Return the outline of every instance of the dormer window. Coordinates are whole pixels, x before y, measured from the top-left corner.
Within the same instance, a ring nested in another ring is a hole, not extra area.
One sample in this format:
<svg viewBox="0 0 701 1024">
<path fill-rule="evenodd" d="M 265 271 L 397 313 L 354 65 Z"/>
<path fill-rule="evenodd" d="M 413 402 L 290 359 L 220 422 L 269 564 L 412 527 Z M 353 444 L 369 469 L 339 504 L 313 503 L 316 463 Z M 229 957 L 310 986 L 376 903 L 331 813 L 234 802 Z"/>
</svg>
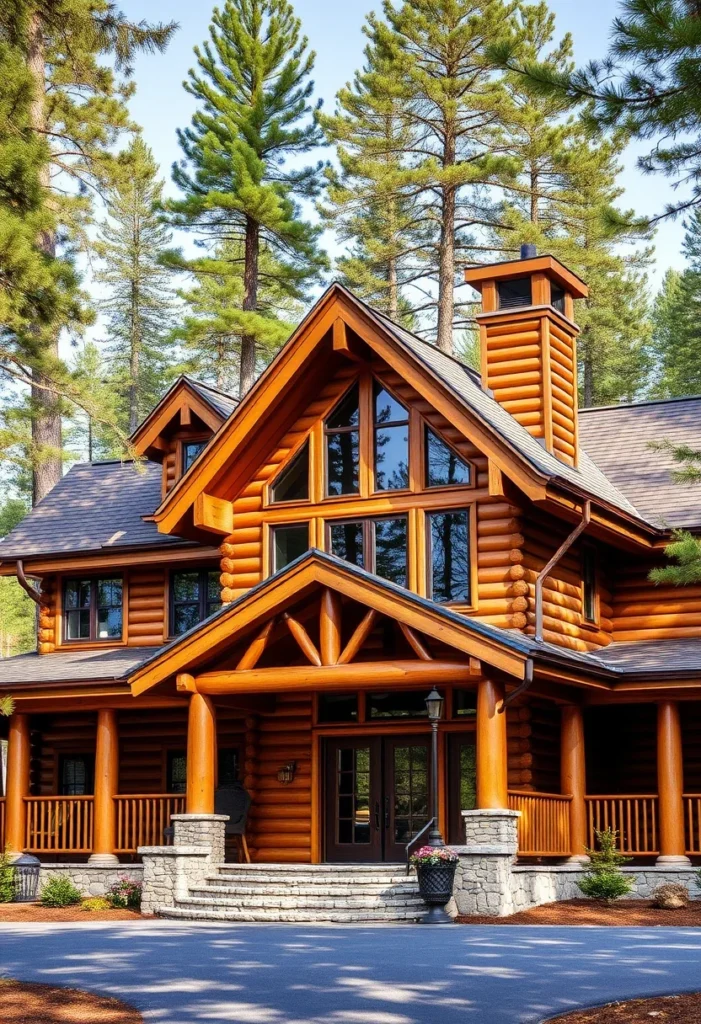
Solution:
<svg viewBox="0 0 701 1024">
<path fill-rule="evenodd" d="M 398 402 L 382 385 L 375 381 L 373 385 L 375 491 L 406 489 L 409 485 L 409 415 L 407 409 Z"/>
<path fill-rule="evenodd" d="M 182 470 L 183 474 L 188 470 L 198 456 L 206 446 L 207 442 L 205 439 L 196 441 L 184 442 L 182 445 Z"/>
<path fill-rule="evenodd" d="M 309 500 L 309 445 L 306 440 L 301 448 L 276 478 L 271 488 L 270 499 L 272 503 L 299 501 Z"/>
<path fill-rule="evenodd" d="M 358 494 L 359 488 L 360 414 L 359 409 L 359 388 L 357 382 L 338 404 L 329 416 L 325 425 L 326 455 L 326 492 L 328 496 L 338 496 L 348 494 Z"/>
<path fill-rule="evenodd" d="M 499 281 L 497 286 L 498 302 L 498 308 L 502 310 L 528 306 L 532 305 L 531 276 L 509 280 Z"/>
</svg>

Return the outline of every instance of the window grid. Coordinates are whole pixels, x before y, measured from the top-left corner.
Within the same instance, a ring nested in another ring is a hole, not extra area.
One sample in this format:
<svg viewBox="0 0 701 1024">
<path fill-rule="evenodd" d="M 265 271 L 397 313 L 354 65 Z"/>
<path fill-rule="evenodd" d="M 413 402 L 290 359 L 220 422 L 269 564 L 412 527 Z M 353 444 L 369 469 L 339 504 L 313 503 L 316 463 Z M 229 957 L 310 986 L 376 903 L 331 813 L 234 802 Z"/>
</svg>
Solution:
<svg viewBox="0 0 701 1024">
<path fill-rule="evenodd" d="M 107 577 L 109 578 L 65 579 L 63 589 L 63 639 L 64 643 L 87 642 L 108 642 L 121 640 L 123 629 L 123 580 L 119 577 Z"/>
<path fill-rule="evenodd" d="M 174 572 L 171 576 L 170 587 L 170 636 L 179 636 L 211 615 L 221 607 L 221 599 L 219 579 L 219 570 L 202 570 Z"/>
</svg>

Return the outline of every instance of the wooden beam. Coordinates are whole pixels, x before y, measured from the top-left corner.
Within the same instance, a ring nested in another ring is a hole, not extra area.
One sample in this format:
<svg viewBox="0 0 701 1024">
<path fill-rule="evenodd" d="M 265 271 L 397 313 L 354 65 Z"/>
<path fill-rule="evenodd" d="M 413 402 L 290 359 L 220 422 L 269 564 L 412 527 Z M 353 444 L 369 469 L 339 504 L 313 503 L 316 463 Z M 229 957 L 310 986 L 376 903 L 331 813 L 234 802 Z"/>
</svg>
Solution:
<svg viewBox="0 0 701 1024">
<path fill-rule="evenodd" d="M 373 609 L 369 609 L 354 632 L 338 658 L 338 664 L 343 665 L 351 662 L 362 646 L 374 627 L 377 617 L 377 612 Z"/>
<path fill-rule="evenodd" d="M 341 605 L 339 595 L 326 587 L 322 595 L 320 609 L 320 652 L 322 664 L 328 666 L 337 664 L 341 651 Z"/>
<path fill-rule="evenodd" d="M 561 710 L 561 792 L 572 796 L 569 808 L 571 854 L 573 859 L 588 860 L 586 852 L 586 806 L 585 802 L 586 786 L 585 741 L 583 712 L 580 705 L 566 705 Z"/>
<path fill-rule="evenodd" d="M 492 679 L 483 678 L 478 685 L 477 696 L 476 731 L 476 766 L 477 784 L 476 801 L 478 809 L 503 809 L 508 807 L 507 780 L 507 748 L 506 715 L 498 713 L 504 697 L 504 689 L 502 684 Z"/>
<path fill-rule="evenodd" d="M 188 814 L 214 814 L 214 809 L 216 750 L 216 714 L 211 701 L 198 693 L 193 693 L 190 699 L 188 718 L 187 756 L 186 806 Z"/>
<path fill-rule="evenodd" d="M 411 628 L 400 621 L 399 626 L 401 631 L 407 641 L 418 658 L 424 661 L 429 661 L 433 660 L 432 656 L 422 642 L 416 635 Z"/>
<path fill-rule="evenodd" d="M 304 654 L 313 666 L 321 666 L 322 662 L 321 657 L 315 645 L 309 636 L 303 625 L 297 620 L 285 612 L 283 618 L 287 625 L 291 634 Z"/>
<path fill-rule="evenodd" d="M 348 337 L 346 324 L 344 320 L 339 317 L 334 320 L 332 336 L 334 351 L 355 362 L 363 362 L 362 357 L 355 351 Z"/>
<path fill-rule="evenodd" d="M 288 666 L 240 671 L 225 671 L 204 673 L 194 678 L 198 693 L 213 696 L 239 692 L 283 692 L 309 690 L 375 689 L 386 685 L 423 686 L 452 683 L 459 684 L 469 674 L 469 665 L 463 662 L 407 660 L 396 660 L 383 662 L 343 664 L 330 666 Z"/>
<path fill-rule="evenodd" d="M 190 426 L 192 422 L 191 409 L 186 399 L 184 400 L 180 407 L 180 423 L 181 427 Z"/>
<path fill-rule="evenodd" d="M 179 693 L 196 693 L 197 691 L 194 678 L 191 674 L 185 673 L 179 673 L 176 677 L 176 688 Z"/>
<path fill-rule="evenodd" d="M 202 492 L 195 500 L 194 511 L 194 522 L 195 526 L 223 535 L 230 535 L 233 531 L 233 506 L 231 501 Z"/>
<path fill-rule="evenodd" d="M 264 651 L 275 623 L 275 617 L 273 617 L 263 628 L 258 634 L 249 646 L 237 664 L 237 670 L 246 670 L 255 668 Z"/>
<path fill-rule="evenodd" d="M 657 864 L 675 863 L 682 864 L 689 862 L 685 854 L 685 833 L 683 799 L 683 766 L 682 739 L 679 704 L 672 700 L 665 700 L 658 703 L 657 724 L 657 774 L 658 778 L 660 854 Z"/>
</svg>

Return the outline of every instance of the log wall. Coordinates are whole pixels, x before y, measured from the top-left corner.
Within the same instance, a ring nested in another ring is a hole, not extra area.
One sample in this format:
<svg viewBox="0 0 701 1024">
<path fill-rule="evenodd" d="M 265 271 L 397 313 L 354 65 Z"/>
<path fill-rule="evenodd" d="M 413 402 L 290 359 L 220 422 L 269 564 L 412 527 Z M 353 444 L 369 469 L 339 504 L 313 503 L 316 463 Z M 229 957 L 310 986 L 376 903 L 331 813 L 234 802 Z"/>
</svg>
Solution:
<svg viewBox="0 0 701 1024">
<path fill-rule="evenodd" d="M 612 615 L 613 639 L 617 641 L 658 640 L 701 636 L 701 586 L 676 587 L 672 586 L 657 586 L 649 580 L 648 575 L 654 565 L 664 563 L 638 559 L 629 559 L 620 557 L 616 565 Z"/>
<path fill-rule="evenodd" d="M 560 791 L 560 712 L 558 707 L 543 701 L 527 700 L 510 707 L 507 712 L 508 772 L 508 784 L 510 789 L 555 793 Z"/>
<path fill-rule="evenodd" d="M 588 795 L 625 793 L 630 794 L 652 794 L 657 792 L 656 737 L 656 704 L 648 704 L 613 706 L 589 709 L 585 713 L 585 726 L 587 789 Z"/>
</svg>

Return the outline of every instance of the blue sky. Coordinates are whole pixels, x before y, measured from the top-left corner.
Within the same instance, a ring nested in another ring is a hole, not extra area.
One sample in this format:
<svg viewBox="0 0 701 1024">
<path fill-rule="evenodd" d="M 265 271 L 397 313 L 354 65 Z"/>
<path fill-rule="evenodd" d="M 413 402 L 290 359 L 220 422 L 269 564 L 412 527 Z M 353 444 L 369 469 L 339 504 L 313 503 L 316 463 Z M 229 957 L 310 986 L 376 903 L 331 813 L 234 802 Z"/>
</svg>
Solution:
<svg viewBox="0 0 701 1024">
<path fill-rule="evenodd" d="M 206 38 L 211 11 L 210 0 L 147 0 L 122 0 L 120 6 L 130 18 L 180 22 L 180 29 L 165 55 L 138 58 L 136 69 L 137 92 L 131 103 L 134 118 L 143 126 L 145 139 L 152 148 L 165 176 L 170 175 L 170 164 L 180 156 L 175 131 L 188 123 L 194 102 L 182 87 L 182 81 L 193 62 L 192 47 Z M 379 0 L 296 0 L 295 7 L 317 58 L 314 76 L 317 94 L 323 98 L 325 107 L 332 107 L 335 94 L 361 63 L 364 40 L 361 29 L 366 13 L 381 6 Z M 550 0 L 550 7 L 556 13 L 558 34 L 568 31 L 573 35 L 576 60 L 581 63 L 605 54 L 611 24 L 617 7 L 615 0 Z M 660 178 L 645 176 L 635 167 L 635 151 L 630 150 L 621 158 L 626 168 L 621 180 L 627 191 L 621 203 L 643 215 L 659 211 L 671 194 L 668 184 Z M 656 264 L 651 276 L 656 286 L 668 267 L 684 265 L 679 251 L 683 232 L 681 223 L 663 223 L 655 236 Z"/>
</svg>

